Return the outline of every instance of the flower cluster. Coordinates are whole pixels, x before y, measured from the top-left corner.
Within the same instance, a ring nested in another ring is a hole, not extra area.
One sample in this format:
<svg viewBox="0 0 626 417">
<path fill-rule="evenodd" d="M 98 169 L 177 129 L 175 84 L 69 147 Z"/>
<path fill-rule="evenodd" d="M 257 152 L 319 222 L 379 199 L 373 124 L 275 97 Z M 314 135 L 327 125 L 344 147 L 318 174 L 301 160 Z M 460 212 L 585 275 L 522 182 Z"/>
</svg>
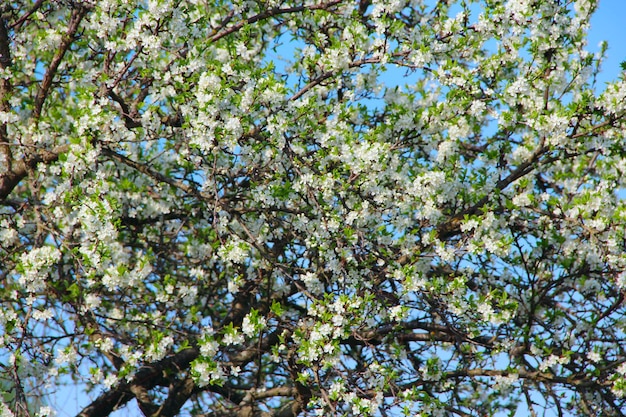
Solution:
<svg viewBox="0 0 626 417">
<path fill-rule="evenodd" d="M 597 409 L 620 416 L 626 408 L 624 293 L 626 285 L 626 152 L 626 82 L 623 77 L 600 88 L 596 80 L 606 47 L 595 53 L 585 43 L 596 1 L 500 0 L 427 1 L 399 0 L 297 2 L 293 1 L 104 0 L 36 2 L 1 13 L 0 31 L 0 357 L 14 358 L 0 373 L 17 394 L 73 378 L 95 397 L 81 415 L 109 414 L 134 398 L 142 412 L 301 415 L 500 415 L 517 408 L 541 414 L 543 404 L 584 414 Z M 16 397 L 0 413 L 15 416 L 22 400 Z M 38 415 L 54 414 L 44 406 Z"/>
</svg>

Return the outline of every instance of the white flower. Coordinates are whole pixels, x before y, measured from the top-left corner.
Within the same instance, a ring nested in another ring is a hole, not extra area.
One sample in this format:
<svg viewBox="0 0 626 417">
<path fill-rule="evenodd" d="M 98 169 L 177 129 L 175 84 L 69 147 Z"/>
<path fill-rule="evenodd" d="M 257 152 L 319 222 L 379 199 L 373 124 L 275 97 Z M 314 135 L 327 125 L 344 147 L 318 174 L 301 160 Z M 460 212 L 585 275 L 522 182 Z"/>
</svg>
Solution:
<svg viewBox="0 0 626 417">
<path fill-rule="evenodd" d="M 341 394 L 345 389 L 345 388 L 343 380 L 337 380 L 332 383 L 329 392 L 330 395 L 333 396 Z"/>
<path fill-rule="evenodd" d="M 240 136 L 243 130 L 242 129 L 241 124 L 238 118 L 232 117 L 225 122 L 224 128 L 232 133 L 232 135 L 237 137 Z"/>
<path fill-rule="evenodd" d="M 87 310 L 92 310 L 100 306 L 102 300 L 99 296 L 90 293 L 85 296 L 84 303 L 85 303 L 84 308 L 87 312 Z"/>
<path fill-rule="evenodd" d="M 246 336 L 250 337 L 254 336 L 265 327 L 266 322 L 264 317 L 260 317 L 251 313 L 245 316 L 242 323 L 242 331 Z"/>
<path fill-rule="evenodd" d="M 62 350 L 57 351 L 57 354 L 54 360 L 55 364 L 59 366 L 66 364 L 74 364 L 77 358 L 77 353 L 73 347 L 69 347 Z"/>
<path fill-rule="evenodd" d="M 455 142 L 448 140 L 450 141 L 445 141 L 439 144 L 436 160 L 438 163 L 442 163 L 452 155 L 455 153 L 457 147 Z"/>
<path fill-rule="evenodd" d="M 483 320 L 488 321 L 490 321 L 494 313 L 493 307 L 486 301 L 482 302 L 477 305 L 477 311 L 483 316 Z"/>
<path fill-rule="evenodd" d="M 91 375 L 90 380 L 93 384 L 97 384 L 101 382 L 103 378 L 103 374 L 101 369 L 99 368 L 91 368 Z"/>
<path fill-rule="evenodd" d="M 506 5 L 505 8 L 512 18 L 516 20 L 520 20 L 524 18 L 524 17 L 528 12 L 530 5 L 529 0 L 509 0 Z"/>
<path fill-rule="evenodd" d="M 243 262 L 247 257 L 248 248 L 248 244 L 237 237 L 233 237 L 228 243 L 220 247 L 218 251 L 218 256 L 226 262 L 237 264 Z"/>
<path fill-rule="evenodd" d="M 440 257 L 443 262 L 451 262 L 454 260 L 455 256 L 455 249 L 452 247 L 446 247 L 443 243 L 437 247 L 436 246 L 435 251 L 439 257 Z"/>
<path fill-rule="evenodd" d="M 503 376 L 499 375 L 495 377 L 495 384 L 494 388 L 501 390 L 505 390 L 510 388 L 519 378 L 518 374 L 513 373 L 506 376 Z"/>
<path fill-rule="evenodd" d="M 237 277 L 234 278 L 229 280 L 227 286 L 228 290 L 231 294 L 235 294 L 239 292 L 240 286 L 240 279 Z"/>
<path fill-rule="evenodd" d="M 224 345 L 228 346 L 229 345 L 238 345 L 243 343 L 244 341 L 244 336 L 236 331 L 235 329 L 233 332 L 228 332 L 230 333 L 225 334 L 222 341 Z"/>
<path fill-rule="evenodd" d="M 316 273 L 308 272 L 300 276 L 300 280 L 304 283 L 308 291 L 315 295 L 318 295 L 324 292 L 324 287 L 321 281 L 318 279 Z"/>
<path fill-rule="evenodd" d="M 182 300 L 182 301 L 185 306 L 189 306 L 193 305 L 196 301 L 198 290 L 196 286 L 190 286 L 182 285 L 179 289 L 179 296 Z"/>
<path fill-rule="evenodd" d="M 113 339 L 108 337 L 106 338 L 100 339 L 97 343 L 97 345 L 102 352 L 109 352 L 113 349 L 114 343 Z"/>
<path fill-rule="evenodd" d="M 461 224 L 460 228 L 462 232 L 466 232 L 478 228 L 480 224 L 479 224 L 477 220 L 473 219 L 471 219 L 466 221 Z"/>
<path fill-rule="evenodd" d="M 0 242 L 3 242 L 4 247 L 8 247 L 18 243 L 19 241 L 19 236 L 16 230 L 11 227 L 8 222 L 4 221 L 0 223 Z M 0 159 L 0 165 L 4 164 L 3 163 L 2 159 Z"/>
<path fill-rule="evenodd" d="M 209 74 L 205 72 L 200 77 L 198 84 L 198 90 L 205 91 L 216 91 L 220 87 L 221 83 L 221 79 L 214 74 Z"/>
<path fill-rule="evenodd" d="M 606 227 L 606 222 L 602 219 L 592 219 L 588 221 L 587 222 L 587 226 L 594 229 L 598 231 L 603 231 Z"/>
<path fill-rule="evenodd" d="M 24 253 L 21 257 L 21 261 L 24 271 L 23 275 L 20 276 L 19 280 L 20 284 L 24 285 L 27 291 L 34 292 L 41 290 L 45 287 L 45 280 L 52 271 L 52 267 L 61 259 L 61 252 L 56 248 L 49 246 L 44 246 L 39 248 L 35 248 L 28 252 Z"/>
<path fill-rule="evenodd" d="M 39 410 L 36 415 L 39 417 L 52 417 L 56 416 L 56 413 L 51 407 L 47 406 L 41 406 Z"/>
<path fill-rule="evenodd" d="M 547 371 L 550 368 L 558 364 L 567 364 L 570 360 L 566 357 L 560 357 L 556 355 L 550 355 L 549 357 L 543 360 L 539 367 L 539 369 L 543 372 Z"/>
<path fill-rule="evenodd" d="M 166 336 L 159 341 L 152 344 L 148 349 L 145 355 L 148 360 L 153 361 L 157 361 L 162 359 L 166 355 L 170 348 L 173 343 L 173 338 L 170 336 Z"/>
<path fill-rule="evenodd" d="M 528 194 L 524 192 L 514 196 L 512 200 L 513 204 L 520 207 L 524 207 L 529 205 L 531 204 L 531 200 Z"/>
<path fill-rule="evenodd" d="M 199 344 L 200 348 L 200 353 L 202 356 L 209 357 L 214 357 L 216 354 L 219 348 L 219 346 L 218 342 L 212 339 L 208 339 L 208 340 L 201 341 Z"/>
<path fill-rule="evenodd" d="M 49 319 L 55 315 L 51 309 L 46 309 L 44 310 L 37 310 L 33 311 L 33 319 L 41 321 L 45 321 Z"/>
<path fill-rule="evenodd" d="M 113 374 L 110 374 L 106 376 L 103 382 L 104 386 L 108 389 L 112 388 L 118 381 L 118 380 L 117 376 Z"/>
<path fill-rule="evenodd" d="M 398 321 L 403 319 L 407 312 L 405 312 L 402 306 L 398 305 L 399 306 L 395 306 L 390 309 L 389 314 L 391 319 L 394 320 Z"/>
<path fill-rule="evenodd" d="M 597 351 L 591 351 L 587 353 L 587 358 L 591 361 L 595 363 L 597 363 L 601 361 L 602 357 Z"/>
<path fill-rule="evenodd" d="M 209 363 L 202 361 L 195 361 L 192 366 L 192 370 L 196 376 L 196 380 L 197 384 L 201 387 L 205 386 L 216 381 L 222 380 L 224 377 L 224 373 L 221 367 L 214 363 Z"/>
</svg>

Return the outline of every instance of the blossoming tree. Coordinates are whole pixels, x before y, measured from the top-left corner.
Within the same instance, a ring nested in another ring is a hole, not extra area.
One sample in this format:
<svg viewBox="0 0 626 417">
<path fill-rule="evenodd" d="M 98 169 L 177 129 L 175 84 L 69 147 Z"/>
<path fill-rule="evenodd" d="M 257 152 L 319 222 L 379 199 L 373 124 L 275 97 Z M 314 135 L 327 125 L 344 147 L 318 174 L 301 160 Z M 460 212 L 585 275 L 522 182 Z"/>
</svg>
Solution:
<svg viewBox="0 0 626 417">
<path fill-rule="evenodd" d="M 72 379 L 87 391 L 81 417 L 106 416 L 134 401 L 145 416 L 198 416 L 419 415 L 480 416 L 523 415 L 626 415 L 626 206 L 623 189 L 626 167 L 626 80 L 596 86 L 601 55 L 586 51 L 586 32 L 595 0 L 230 1 L 182 0 L 8 0 L 0 6 L 0 370 L 4 388 L 2 415 L 29 416 L 36 398 Z"/>
</svg>

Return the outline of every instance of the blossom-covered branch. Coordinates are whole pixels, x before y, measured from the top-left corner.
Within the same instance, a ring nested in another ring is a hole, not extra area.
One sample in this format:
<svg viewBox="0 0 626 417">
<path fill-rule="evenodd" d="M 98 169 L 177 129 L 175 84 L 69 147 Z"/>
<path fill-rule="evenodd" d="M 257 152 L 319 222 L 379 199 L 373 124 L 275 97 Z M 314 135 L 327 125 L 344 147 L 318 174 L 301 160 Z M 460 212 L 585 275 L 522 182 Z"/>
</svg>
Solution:
<svg viewBox="0 0 626 417">
<path fill-rule="evenodd" d="M 625 180 L 626 82 L 623 75 L 602 87 L 595 84 L 604 51 L 589 53 L 585 38 L 596 1 L 563 1 L 272 1 L 112 0 L 95 2 L 14 0 L 0 7 L 0 357 L 0 386 L 17 395 L 3 395 L 2 416 L 54 415 L 56 388 L 72 380 L 87 394 L 75 407 L 81 417 L 106 416 L 134 402 L 145 416 L 262 416 L 513 415 L 519 410 L 535 414 L 620 416 L 626 414 L 626 225 Z"/>
</svg>

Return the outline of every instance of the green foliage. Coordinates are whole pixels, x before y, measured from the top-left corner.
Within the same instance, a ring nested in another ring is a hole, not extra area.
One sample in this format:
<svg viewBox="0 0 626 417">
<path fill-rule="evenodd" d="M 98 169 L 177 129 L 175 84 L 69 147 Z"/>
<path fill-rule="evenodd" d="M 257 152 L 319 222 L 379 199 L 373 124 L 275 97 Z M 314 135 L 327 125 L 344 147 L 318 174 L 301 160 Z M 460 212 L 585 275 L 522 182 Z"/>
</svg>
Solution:
<svg viewBox="0 0 626 417">
<path fill-rule="evenodd" d="M 626 285 L 624 147 L 626 82 L 622 77 L 599 91 L 595 81 L 607 46 L 595 55 L 587 51 L 586 34 L 596 1 L 333 1 L 316 3 L 260 1 L 23 1 L 0 7 L 0 358 L 19 351 L 24 380 L 12 377 L 11 366 L 0 367 L 0 377 L 17 393 L 25 381 L 48 384 L 50 392 L 71 377 L 95 399 L 80 416 L 107 415 L 135 399 L 145 415 L 442 415 L 514 415 L 517 409 L 539 414 L 557 408 L 564 415 L 623 415 L 626 411 L 624 293 Z"/>
</svg>

